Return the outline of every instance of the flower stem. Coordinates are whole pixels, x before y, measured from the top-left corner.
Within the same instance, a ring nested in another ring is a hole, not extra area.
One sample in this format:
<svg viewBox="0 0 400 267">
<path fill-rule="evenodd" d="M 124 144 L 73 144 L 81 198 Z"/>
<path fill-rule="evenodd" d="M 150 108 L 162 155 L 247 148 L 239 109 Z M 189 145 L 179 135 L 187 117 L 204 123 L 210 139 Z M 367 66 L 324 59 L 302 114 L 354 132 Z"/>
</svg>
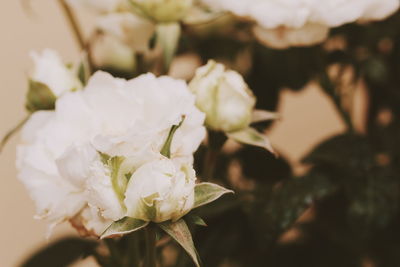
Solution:
<svg viewBox="0 0 400 267">
<path fill-rule="evenodd" d="M 84 38 L 81 30 L 79 26 L 76 18 L 73 12 L 70 7 L 65 1 L 66 0 L 59 0 L 60 5 L 63 11 L 65 16 L 67 19 L 74 34 L 76 40 L 81 50 L 85 50 L 86 46 Z"/>
<path fill-rule="evenodd" d="M 156 267 L 156 232 L 154 226 L 150 225 L 146 228 L 146 257 L 144 267 Z"/>
<path fill-rule="evenodd" d="M 208 145 L 207 150 L 204 161 L 203 168 L 203 177 L 202 177 L 204 181 L 208 181 L 213 178 L 217 164 L 217 162 L 220 151 L 225 143 L 227 139 L 224 133 L 220 132 L 209 131 L 208 134 Z"/>
<path fill-rule="evenodd" d="M 320 82 L 322 87 L 325 91 L 331 98 L 337 110 L 338 111 L 347 127 L 348 132 L 354 132 L 354 129 L 351 117 L 349 113 L 343 108 L 340 95 L 335 91 L 335 86 L 334 82 L 332 82 L 329 76 L 326 72 L 322 72 L 320 79 Z"/>
<path fill-rule="evenodd" d="M 21 129 L 26 122 L 27 122 L 31 115 L 31 113 L 27 116 L 21 121 L 12 129 L 4 136 L 0 142 L 0 153 L 1 153 L 4 147 L 7 143 L 10 138 Z"/>
</svg>

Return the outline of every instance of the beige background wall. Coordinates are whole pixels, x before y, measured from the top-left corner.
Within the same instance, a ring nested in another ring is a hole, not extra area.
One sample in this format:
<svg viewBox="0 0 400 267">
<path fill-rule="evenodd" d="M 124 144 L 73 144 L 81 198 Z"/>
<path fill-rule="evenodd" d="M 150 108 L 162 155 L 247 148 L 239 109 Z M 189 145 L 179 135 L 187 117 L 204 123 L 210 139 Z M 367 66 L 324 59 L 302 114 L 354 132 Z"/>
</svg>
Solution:
<svg viewBox="0 0 400 267">
<path fill-rule="evenodd" d="M 78 52 L 62 15 L 55 0 L 32 0 L 34 13 L 29 16 L 23 9 L 20 0 L 2 0 L 0 12 L 0 136 L 25 116 L 23 107 L 27 81 L 26 77 L 31 64 L 28 54 L 31 49 L 39 50 L 46 47 L 57 49 L 67 61 L 77 59 Z M 0 267 L 7 267 L 17 266 L 21 259 L 38 246 L 45 244 L 45 223 L 33 219 L 34 207 L 22 185 L 16 180 L 15 159 L 15 147 L 19 139 L 15 136 L 0 155 L 0 230 Z M 283 118 L 270 133 L 273 144 L 288 157 L 295 164 L 302 155 L 323 138 L 343 130 L 343 126 L 331 104 L 316 88 L 312 86 L 301 93 L 284 92 L 282 96 L 283 100 L 280 111 Z M 68 225 L 63 225 L 56 230 L 51 239 L 73 232 Z"/>
</svg>

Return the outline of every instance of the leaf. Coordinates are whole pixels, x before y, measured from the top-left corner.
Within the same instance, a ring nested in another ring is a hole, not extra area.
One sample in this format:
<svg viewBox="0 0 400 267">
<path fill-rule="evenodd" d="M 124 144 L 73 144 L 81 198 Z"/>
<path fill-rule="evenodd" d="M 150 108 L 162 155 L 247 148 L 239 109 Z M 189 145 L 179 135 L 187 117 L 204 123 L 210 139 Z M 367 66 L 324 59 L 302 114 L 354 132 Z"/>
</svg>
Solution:
<svg viewBox="0 0 400 267">
<path fill-rule="evenodd" d="M 227 193 L 234 193 L 234 192 L 216 184 L 210 183 L 200 183 L 195 186 L 195 201 L 193 209 L 207 204 L 214 201 L 219 198 L 223 195 Z"/>
<path fill-rule="evenodd" d="M 196 225 L 201 226 L 207 226 L 207 225 L 204 220 L 200 217 L 196 215 L 192 215 L 190 214 L 186 216 L 185 215 L 185 219 L 189 222 Z"/>
<path fill-rule="evenodd" d="M 156 34 L 157 42 L 162 48 L 163 52 L 163 62 L 165 71 L 169 70 L 169 67 L 176 52 L 181 34 L 181 28 L 179 23 L 164 23 L 157 26 Z"/>
<path fill-rule="evenodd" d="M 136 231 L 141 229 L 145 227 L 150 223 L 148 222 L 137 219 L 128 217 L 124 217 L 124 218 L 111 224 L 104 232 L 101 236 L 101 239 L 107 238 L 111 238 L 115 236 L 128 234 Z"/>
<path fill-rule="evenodd" d="M 228 133 L 228 137 L 231 138 L 236 141 L 244 144 L 256 146 L 264 148 L 274 154 L 275 154 L 275 152 L 268 138 L 263 134 L 259 132 L 252 128 L 246 128 L 246 129 L 230 133 Z"/>
<path fill-rule="evenodd" d="M 175 132 L 180 128 L 183 123 L 185 119 L 185 118 L 183 115 L 182 118 L 181 122 L 177 125 L 173 125 L 170 130 L 169 134 L 160 152 L 162 155 L 168 158 L 170 158 L 171 154 L 170 150 Z"/>
<path fill-rule="evenodd" d="M 40 110 L 53 110 L 55 107 L 56 97 L 51 90 L 47 85 L 36 81 L 30 80 L 29 83 L 29 89 L 27 94 L 27 98 L 26 107 L 28 111 L 33 112 Z"/>
<path fill-rule="evenodd" d="M 272 112 L 264 110 L 254 110 L 252 115 L 252 119 L 251 121 L 252 123 L 256 123 L 271 120 L 275 120 L 280 118 L 279 114 L 275 112 Z"/>
<path fill-rule="evenodd" d="M 200 267 L 198 256 L 196 249 L 193 242 L 192 236 L 187 225 L 183 219 L 181 219 L 175 222 L 166 222 L 159 224 L 158 224 L 160 228 L 166 232 L 169 235 L 184 248 L 184 249 L 190 256 L 196 265 L 198 267 Z"/>
<path fill-rule="evenodd" d="M 44 247 L 38 250 L 21 264 L 20 263 L 20 267 L 35 267 L 52 266 L 63 267 L 70 266 L 74 262 L 79 259 L 85 256 L 90 254 L 94 250 L 98 243 L 92 240 L 71 237 L 59 240 Z"/>
</svg>

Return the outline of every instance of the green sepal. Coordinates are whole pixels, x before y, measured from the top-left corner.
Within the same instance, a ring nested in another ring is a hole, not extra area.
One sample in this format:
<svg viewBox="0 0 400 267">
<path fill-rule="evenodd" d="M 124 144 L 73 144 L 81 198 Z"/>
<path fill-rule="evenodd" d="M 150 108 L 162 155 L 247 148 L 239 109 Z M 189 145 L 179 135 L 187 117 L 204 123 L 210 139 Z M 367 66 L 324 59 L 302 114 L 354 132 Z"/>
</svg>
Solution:
<svg viewBox="0 0 400 267">
<path fill-rule="evenodd" d="M 251 123 L 256 123 L 266 121 L 275 120 L 280 118 L 279 114 L 275 112 L 272 112 L 264 110 L 254 110 L 252 114 Z"/>
<path fill-rule="evenodd" d="M 205 227 L 208 226 L 204 220 L 200 217 L 196 215 L 189 214 L 184 217 L 186 220 L 188 222 L 192 224 Z"/>
<path fill-rule="evenodd" d="M 193 239 L 189 229 L 186 223 L 183 219 L 181 219 L 175 222 L 169 221 L 162 223 L 158 224 L 160 228 L 173 238 L 177 243 L 179 243 L 192 259 L 197 267 L 200 267 L 199 259 L 198 254 L 194 245 Z"/>
<path fill-rule="evenodd" d="M 269 151 L 275 155 L 277 155 L 276 154 L 268 138 L 268 137 L 254 129 L 249 127 L 242 130 L 237 131 L 233 132 L 227 134 L 229 138 L 230 138 L 240 143 L 256 146 L 263 148 Z"/>
<path fill-rule="evenodd" d="M 170 151 L 174 135 L 179 128 L 180 128 L 183 123 L 185 119 L 185 116 L 182 116 L 182 118 L 181 122 L 177 125 L 173 125 L 170 130 L 169 134 L 160 152 L 162 155 L 168 158 L 172 157 L 171 156 L 171 151 Z"/>
<path fill-rule="evenodd" d="M 129 217 L 124 217 L 118 221 L 114 222 L 102 233 L 101 238 L 102 239 L 106 238 L 110 238 L 131 233 L 141 229 L 147 226 L 150 223 L 145 221 Z"/>
<path fill-rule="evenodd" d="M 214 201 L 219 198 L 223 195 L 229 193 L 235 193 L 231 190 L 229 190 L 223 187 L 213 183 L 200 183 L 195 186 L 195 199 L 193 209 L 207 204 Z"/>
<path fill-rule="evenodd" d="M 34 112 L 40 110 L 54 110 L 55 108 L 56 97 L 49 87 L 45 84 L 37 81 L 29 80 L 29 89 L 27 94 L 26 103 L 26 109 L 31 112 Z"/>
</svg>

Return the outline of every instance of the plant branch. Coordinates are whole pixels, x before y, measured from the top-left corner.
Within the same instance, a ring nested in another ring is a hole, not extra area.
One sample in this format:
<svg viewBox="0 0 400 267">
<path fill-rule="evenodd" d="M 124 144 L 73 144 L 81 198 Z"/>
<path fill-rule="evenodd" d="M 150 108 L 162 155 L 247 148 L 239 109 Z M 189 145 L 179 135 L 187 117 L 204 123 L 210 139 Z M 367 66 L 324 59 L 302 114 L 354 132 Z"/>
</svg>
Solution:
<svg viewBox="0 0 400 267">
<path fill-rule="evenodd" d="M 66 2 L 65 0 L 59 0 L 60 5 L 63 11 L 65 16 L 67 19 L 74 34 L 76 40 L 81 50 L 85 50 L 86 46 L 86 44 L 81 30 L 79 26 L 76 18 L 73 12 L 70 7 Z"/>
<path fill-rule="evenodd" d="M 145 230 L 146 230 L 146 235 L 145 233 L 146 239 L 146 257 L 144 267 L 156 267 L 156 233 L 155 229 L 153 225 L 149 225 Z"/>
<path fill-rule="evenodd" d="M 330 78 L 328 74 L 327 74 L 325 70 L 321 75 L 320 79 L 320 83 L 322 87 L 325 91 L 331 98 L 336 108 L 347 127 L 348 132 L 354 132 L 354 128 L 351 117 L 348 111 L 345 110 L 342 105 L 340 95 L 336 92 L 335 87 L 335 85 Z"/>
<path fill-rule="evenodd" d="M 31 113 L 30 113 L 21 121 L 12 129 L 4 136 L 0 143 L 0 153 L 1 153 L 4 147 L 10 138 L 21 129 L 26 122 L 27 122 L 31 115 Z"/>
</svg>

